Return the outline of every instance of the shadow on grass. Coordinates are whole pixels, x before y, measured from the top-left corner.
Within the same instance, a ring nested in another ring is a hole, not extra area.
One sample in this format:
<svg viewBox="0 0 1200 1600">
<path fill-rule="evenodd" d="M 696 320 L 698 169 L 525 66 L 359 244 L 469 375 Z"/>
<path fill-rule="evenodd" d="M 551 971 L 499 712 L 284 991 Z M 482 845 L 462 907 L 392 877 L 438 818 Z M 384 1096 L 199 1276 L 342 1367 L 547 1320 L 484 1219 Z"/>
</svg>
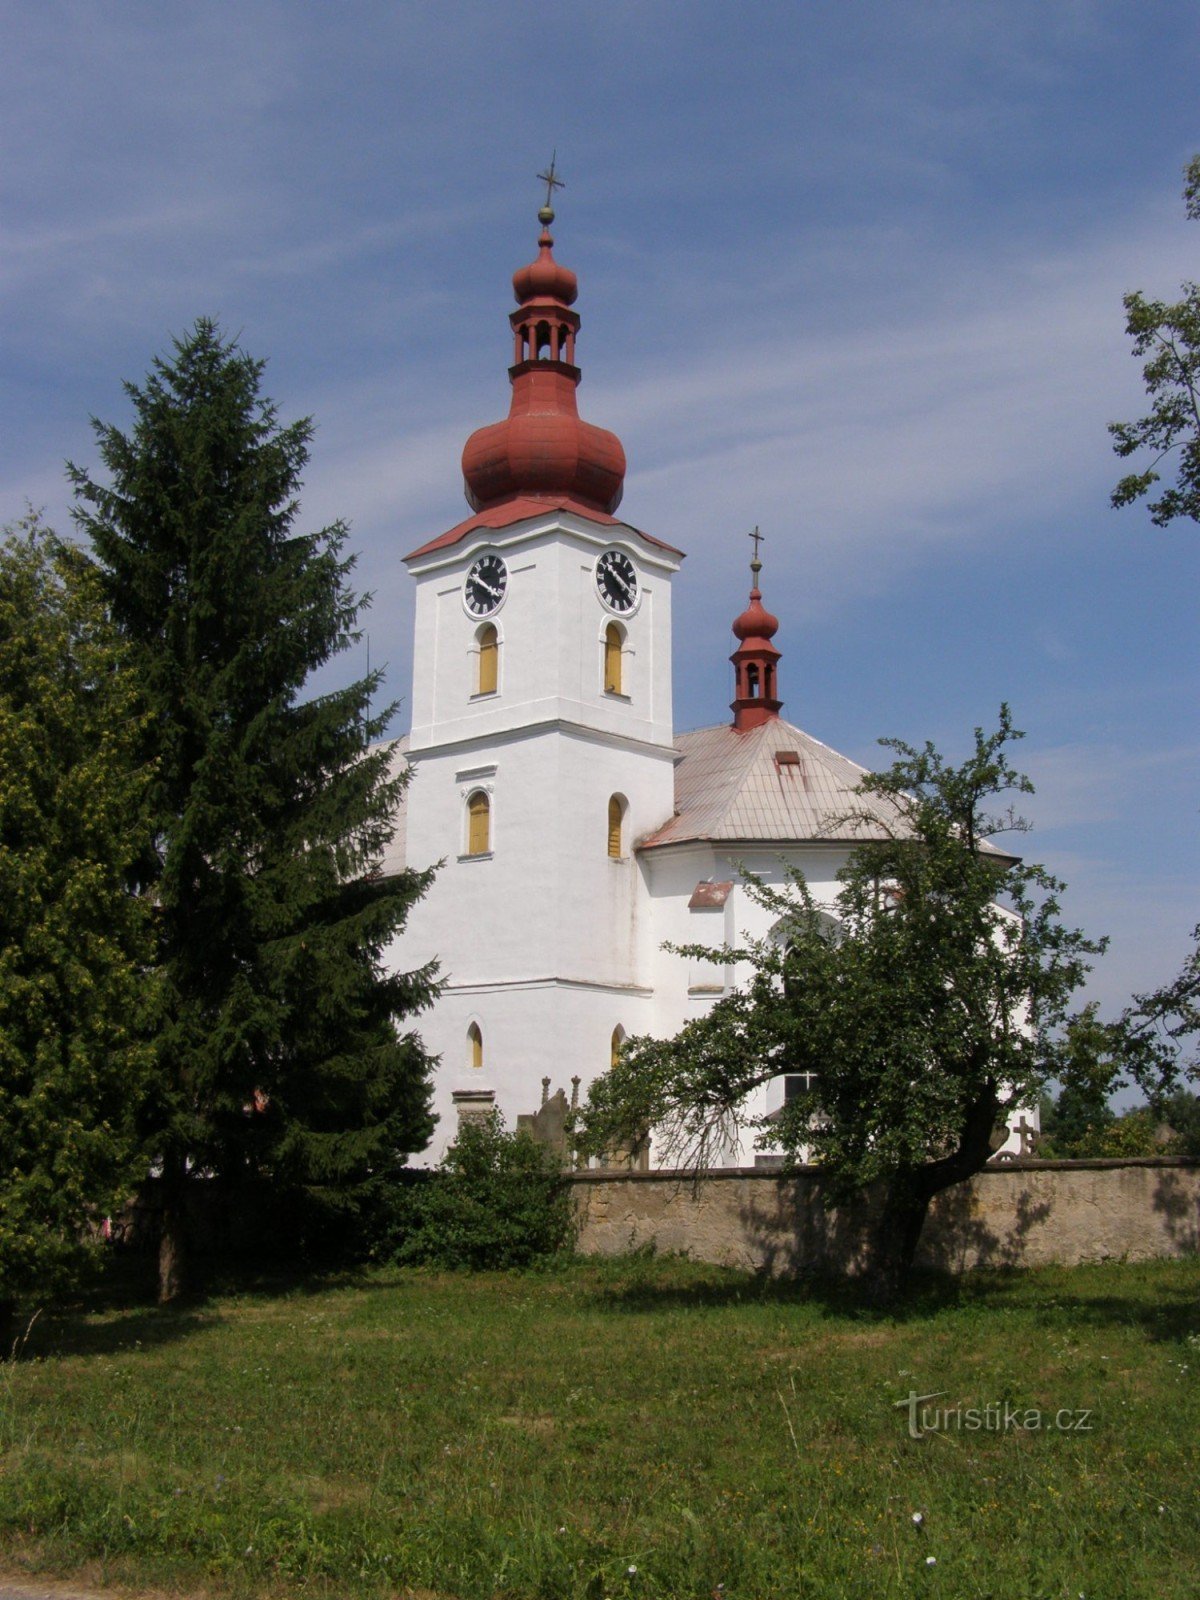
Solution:
<svg viewBox="0 0 1200 1600">
<path fill-rule="evenodd" d="M 633 1315 L 665 1311 L 767 1305 L 805 1309 L 818 1318 L 883 1323 L 930 1321 L 948 1312 L 985 1316 L 994 1311 L 1019 1312 L 1045 1322 L 1076 1326 L 1137 1328 L 1153 1342 L 1175 1342 L 1200 1330 L 1200 1269 L 1176 1262 L 1100 1263 L 1072 1268 L 987 1268 L 959 1275 L 931 1268 L 915 1270 L 902 1295 L 889 1303 L 874 1298 L 869 1282 L 810 1273 L 784 1279 L 652 1258 L 635 1257 L 615 1260 L 592 1292 L 593 1301 L 606 1309 Z M 1109 1289 L 1113 1276 L 1119 1273 L 1123 1281 Z M 1168 1272 L 1177 1282 L 1163 1282 Z"/>
<path fill-rule="evenodd" d="M 157 1304 L 155 1263 L 147 1255 L 132 1251 L 115 1253 L 77 1294 L 38 1313 L 26 1306 L 18 1317 L 17 1360 L 65 1356 L 103 1356 L 138 1347 L 150 1349 L 183 1340 L 221 1322 L 224 1304 L 247 1298 L 269 1300 L 313 1296 L 349 1286 L 364 1289 L 388 1287 L 356 1269 L 315 1267 L 309 1264 L 229 1262 L 201 1256 L 195 1260 L 195 1289 L 165 1307 Z"/>
<path fill-rule="evenodd" d="M 635 1314 L 674 1309 L 720 1308 L 739 1305 L 801 1306 L 820 1316 L 886 1321 L 926 1318 L 964 1302 L 963 1282 L 951 1274 L 926 1269 L 915 1274 L 907 1290 L 896 1300 L 883 1304 L 873 1297 L 870 1285 L 860 1280 L 815 1273 L 784 1277 L 692 1266 L 690 1272 L 667 1259 L 633 1257 L 624 1275 L 616 1262 L 606 1275 L 614 1281 L 595 1285 L 593 1299 L 608 1309 Z"/>
</svg>

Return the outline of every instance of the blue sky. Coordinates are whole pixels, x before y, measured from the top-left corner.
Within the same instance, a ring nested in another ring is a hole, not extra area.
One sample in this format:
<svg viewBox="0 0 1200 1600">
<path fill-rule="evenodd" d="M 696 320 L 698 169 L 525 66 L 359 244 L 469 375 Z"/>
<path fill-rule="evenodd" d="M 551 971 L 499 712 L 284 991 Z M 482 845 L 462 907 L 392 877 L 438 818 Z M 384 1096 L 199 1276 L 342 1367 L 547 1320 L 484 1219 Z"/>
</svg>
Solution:
<svg viewBox="0 0 1200 1600">
<path fill-rule="evenodd" d="M 933 740 L 955 756 L 1007 698 L 1028 737 L 1019 755 L 1037 785 L 1025 849 L 1068 879 L 1067 916 L 1113 942 L 1091 988 L 1108 1010 L 1177 970 L 1200 912 L 1197 527 L 1154 530 L 1143 508 L 1113 512 L 1107 498 L 1119 472 L 1105 423 L 1141 414 L 1144 396 L 1123 330 L 1122 293 L 1136 287 L 1169 299 L 1197 272 L 1200 227 L 1183 219 L 1181 167 L 1200 146 L 1196 91 L 1200 14 L 1193 3 L 814 3 L 396 4 L 190 0 L 2 3 L 0 310 L 0 521 L 35 503 L 61 528 L 70 523 L 62 460 L 96 465 L 88 417 L 127 421 L 122 385 L 204 313 L 269 362 L 266 385 L 285 419 L 311 413 L 318 427 L 302 512 L 308 526 L 346 517 L 363 587 L 372 590 L 371 660 L 388 662 L 391 694 L 407 695 L 412 591 L 399 557 L 464 515 L 458 459 L 468 432 L 507 410 L 509 274 L 533 255 L 538 172 L 555 146 L 562 175 L 556 255 L 580 275 L 582 414 L 620 433 L 630 463 L 622 515 L 689 552 L 676 587 L 676 722 L 682 728 L 723 720 L 730 695 L 730 621 L 745 601 L 749 526 L 763 527 L 766 601 L 782 618 L 784 714 L 854 758 L 873 764 L 879 735 Z"/>
</svg>

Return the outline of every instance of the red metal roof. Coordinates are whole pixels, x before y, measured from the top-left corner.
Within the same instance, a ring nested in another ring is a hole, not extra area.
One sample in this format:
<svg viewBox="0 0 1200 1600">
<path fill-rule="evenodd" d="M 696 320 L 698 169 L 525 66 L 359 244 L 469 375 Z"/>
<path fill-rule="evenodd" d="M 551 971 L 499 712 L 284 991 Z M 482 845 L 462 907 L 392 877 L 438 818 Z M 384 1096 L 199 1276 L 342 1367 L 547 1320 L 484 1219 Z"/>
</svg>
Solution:
<svg viewBox="0 0 1200 1600">
<path fill-rule="evenodd" d="M 567 511 L 594 523 L 615 527 L 629 527 L 649 544 L 682 558 L 683 552 L 668 543 L 626 523 L 614 516 L 566 496 L 517 496 L 510 500 L 484 508 L 449 530 L 412 551 L 404 559 L 411 560 L 454 545 L 476 529 L 496 529 L 540 517 L 553 510 Z"/>
</svg>

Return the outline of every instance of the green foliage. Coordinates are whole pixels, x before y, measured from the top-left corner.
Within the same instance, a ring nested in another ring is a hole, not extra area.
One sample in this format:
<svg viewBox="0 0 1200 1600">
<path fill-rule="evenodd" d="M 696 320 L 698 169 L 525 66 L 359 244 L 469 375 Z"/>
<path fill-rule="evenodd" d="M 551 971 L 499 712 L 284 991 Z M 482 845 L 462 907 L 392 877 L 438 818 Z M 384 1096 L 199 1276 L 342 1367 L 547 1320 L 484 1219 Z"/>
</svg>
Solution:
<svg viewBox="0 0 1200 1600">
<path fill-rule="evenodd" d="M 1200 924 L 1193 932 L 1193 946 L 1176 978 L 1149 993 L 1134 995 L 1132 1004 L 1119 1020 L 1126 1073 L 1155 1104 L 1161 1102 L 1177 1088 L 1181 1078 L 1200 1079 Z"/>
<path fill-rule="evenodd" d="M 1090 1121 L 1080 1125 L 1071 1114 L 1076 1108 L 1072 1105 L 1065 1120 L 1061 1122 L 1054 1108 L 1043 1123 L 1043 1132 L 1037 1146 L 1037 1156 L 1049 1159 L 1113 1159 L 1150 1157 L 1177 1154 L 1175 1142 L 1161 1143 L 1158 1137 L 1159 1117 L 1150 1107 L 1138 1107 L 1119 1115 L 1107 1107 Z"/>
<path fill-rule="evenodd" d="M 396 1262 L 481 1270 L 524 1267 L 568 1248 L 574 1228 L 571 1194 L 557 1154 L 522 1131 L 508 1134 L 498 1112 L 487 1118 L 462 1126 L 440 1169 L 423 1183 L 402 1191 L 406 1203 L 402 1212 L 401 1237 L 394 1254 Z"/>
<path fill-rule="evenodd" d="M 1096 1147 L 1117 1119 L 1109 1098 L 1122 1085 L 1123 1037 L 1120 1027 L 1099 1021 L 1094 1001 L 1069 1021 L 1064 1032 L 1058 1076 L 1062 1087 L 1057 1097 L 1043 1096 L 1038 1156 L 1061 1159 L 1100 1154 Z"/>
<path fill-rule="evenodd" d="M 379 673 L 302 700 L 308 677 L 350 646 L 364 601 L 350 589 L 344 524 L 302 535 L 292 531 L 312 427 L 306 419 L 283 428 L 260 390 L 262 367 L 203 318 L 140 385 L 125 385 L 135 415 L 131 432 L 94 424 L 107 484 L 72 466 L 78 521 L 92 543 L 113 615 L 128 645 L 151 716 L 144 748 L 156 765 L 149 805 L 153 838 L 137 864 L 137 883 L 154 905 L 163 1001 L 156 1023 L 157 1070 L 142 1129 L 148 1152 L 162 1167 L 167 1234 L 177 1233 L 185 1173 L 203 1170 L 261 1193 L 261 1179 L 335 1211 L 350 1204 L 371 1174 L 426 1143 L 431 1129 L 427 1058 L 418 1039 L 396 1024 L 429 1003 L 435 990 L 432 971 L 388 975 L 382 958 L 428 876 L 379 872 L 405 779 L 380 739 L 393 707 L 371 714 Z"/>
<path fill-rule="evenodd" d="M 1174 1136 L 1173 1143 L 1167 1153 L 1176 1154 L 1190 1160 L 1200 1160 L 1200 1096 L 1187 1090 L 1180 1088 L 1165 1096 L 1157 1108 Z"/>
<path fill-rule="evenodd" d="M 989 838 L 1021 824 L 1010 811 L 994 816 L 987 809 L 999 796 L 1032 788 L 1009 764 L 1005 746 L 1018 737 L 1004 706 L 996 733 L 976 731 L 974 753 L 959 767 L 948 766 L 931 745 L 919 750 L 891 740 L 897 762 L 861 782 L 860 839 L 839 875 L 835 903 L 819 907 L 798 870 L 782 891 L 749 877 L 750 893 L 775 917 L 775 935 L 733 952 L 696 947 L 682 952 L 696 958 L 749 964 L 750 979 L 670 1040 L 628 1040 L 614 1069 L 592 1085 L 582 1116 L 584 1150 L 602 1151 L 647 1125 L 680 1158 L 705 1166 L 730 1128 L 746 1121 L 793 1157 L 806 1148 L 827 1173 L 829 1196 L 842 1199 L 878 1180 L 888 1185 L 887 1219 L 877 1244 L 910 1262 L 929 1196 L 977 1171 L 989 1157 L 996 1120 L 1035 1101 L 1059 1062 L 1055 1031 L 1092 955 L 1102 949 L 1059 921 L 1060 884 L 1045 872 L 991 846 Z M 743 1106 L 750 1092 L 784 1073 L 813 1074 L 813 1086 L 770 1121 L 747 1119 Z"/>
<path fill-rule="evenodd" d="M 1200 1158 L 1200 1099 L 1182 1087 L 1180 1079 L 1200 1076 L 1197 1040 L 1200 1035 L 1200 927 L 1195 929 L 1195 946 L 1175 979 L 1150 993 L 1137 995 L 1114 1024 L 1099 1021 L 1094 1003 L 1070 1021 L 1066 1029 L 1058 1072 L 1061 1088 L 1057 1100 L 1044 1100 L 1039 1155 L 1055 1158 L 1113 1157 L 1123 1155 L 1181 1155 Z M 1116 1091 L 1135 1085 L 1149 1101 L 1147 1108 L 1118 1117 L 1109 1101 Z M 1165 1123 L 1173 1135 L 1164 1145 L 1156 1138 L 1158 1127 Z"/>
<path fill-rule="evenodd" d="M 1144 360 L 1143 381 L 1152 405 L 1148 415 L 1131 423 L 1114 423 L 1109 426 L 1116 453 L 1124 459 L 1144 449 L 1155 452 L 1151 466 L 1123 477 L 1112 494 L 1112 505 L 1120 507 L 1146 496 L 1160 478 L 1158 468 L 1164 458 L 1176 452 L 1175 482 L 1149 503 L 1152 522 L 1161 527 L 1181 516 L 1200 522 L 1200 286 L 1187 280 L 1182 286 L 1183 298 L 1173 303 L 1151 300 L 1136 291 L 1123 299 L 1127 315 L 1126 331 L 1133 340 L 1133 355 Z M 1196 155 L 1185 170 L 1185 202 L 1188 218 L 1200 221 L 1200 155 Z"/>
<path fill-rule="evenodd" d="M 146 906 L 128 891 L 127 874 L 144 844 L 142 805 L 151 773 L 137 755 L 143 723 L 122 649 L 106 618 L 99 587 L 82 552 L 59 540 L 31 514 L 0 543 L 0 1302 L 44 1295 L 70 1279 L 87 1252 L 85 1224 L 117 1206 L 129 1183 L 134 1145 L 132 1119 L 144 1082 L 149 1056 L 139 1037 L 153 989 L 144 969 L 151 950 Z"/>
</svg>

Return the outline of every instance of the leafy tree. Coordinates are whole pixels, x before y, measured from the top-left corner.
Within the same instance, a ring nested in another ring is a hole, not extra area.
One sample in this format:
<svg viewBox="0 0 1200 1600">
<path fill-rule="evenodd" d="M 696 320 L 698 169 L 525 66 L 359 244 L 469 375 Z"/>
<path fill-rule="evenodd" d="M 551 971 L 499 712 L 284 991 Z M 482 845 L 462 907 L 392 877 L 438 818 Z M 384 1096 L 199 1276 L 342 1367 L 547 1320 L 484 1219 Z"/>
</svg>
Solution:
<svg viewBox="0 0 1200 1600">
<path fill-rule="evenodd" d="M 1159 1108 L 1164 1119 L 1174 1135 L 1174 1144 L 1171 1152 L 1192 1160 L 1200 1160 L 1200 1095 L 1182 1088 L 1177 1088 L 1163 1099 Z"/>
<path fill-rule="evenodd" d="M 1200 1079 L 1200 924 L 1193 932 L 1194 946 L 1174 980 L 1149 993 L 1136 995 L 1117 1023 L 1120 1032 L 1123 1064 L 1129 1078 L 1146 1093 L 1152 1104 L 1160 1105 L 1179 1087 L 1181 1078 Z"/>
<path fill-rule="evenodd" d="M 165 988 L 155 1036 L 157 1067 L 142 1127 L 163 1197 L 160 1296 L 169 1299 L 183 1286 L 188 1174 L 212 1174 L 249 1195 L 265 1185 L 327 1209 L 352 1208 L 371 1172 L 426 1144 L 431 1128 L 427 1057 L 417 1037 L 396 1024 L 429 1003 L 435 991 L 433 970 L 388 975 L 381 958 L 429 875 L 382 876 L 379 867 L 404 785 L 379 739 L 394 708 L 369 711 L 379 689 L 379 673 L 305 700 L 300 697 L 309 676 L 350 645 L 363 600 L 350 590 L 343 523 L 310 534 L 292 531 L 312 427 L 306 419 L 284 427 L 259 389 L 263 367 L 203 318 L 140 385 L 125 385 L 135 415 L 131 432 L 94 422 L 107 484 L 72 466 L 79 524 L 91 539 L 113 614 L 130 647 L 150 716 L 146 750 L 157 765 L 149 802 L 154 837 L 137 864 L 136 881 L 156 908 L 157 959 Z"/>
<path fill-rule="evenodd" d="M 1111 496 L 1113 505 L 1119 508 L 1147 495 L 1160 478 L 1157 468 L 1166 456 L 1177 453 L 1176 481 L 1148 504 L 1152 521 L 1160 527 L 1181 516 L 1200 522 L 1200 286 L 1187 280 L 1182 286 L 1183 298 L 1173 303 L 1148 299 L 1139 291 L 1125 296 L 1126 330 L 1133 341 L 1133 354 L 1144 361 L 1143 378 L 1152 406 L 1148 415 L 1134 422 L 1109 424 L 1116 454 L 1125 459 L 1146 448 L 1155 454 L 1150 467 L 1122 478 Z M 1197 154 L 1186 167 L 1184 195 L 1187 217 L 1200 221 L 1200 158 Z"/>
<path fill-rule="evenodd" d="M 1062 1085 L 1057 1100 L 1044 1097 L 1038 1154 L 1057 1158 L 1200 1153 L 1200 1100 L 1181 1086 L 1181 1079 L 1200 1077 L 1200 1058 L 1195 1051 L 1200 1031 L 1200 928 L 1196 929 L 1197 944 L 1177 977 L 1154 992 L 1137 996 L 1113 1024 L 1099 1021 L 1094 1003 L 1070 1021 L 1066 1029 L 1058 1073 Z M 1146 1095 L 1149 1104 L 1119 1116 L 1111 1107 L 1110 1096 L 1134 1085 Z M 1164 1146 L 1157 1139 L 1161 1122 L 1171 1128 L 1173 1141 Z"/>
<path fill-rule="evenodd" d="M 876 1208 L 865 1243 L 876 1290 L 885 1298 L 899 1287 L 912 1262 L 931 1197 L 979 1171 L 992 1151 L 996 1124 L 1020 1107 L 1032 1105 L 1058 1062 L 1057 1028 L 1092 955 L 1102 948 L 1060 924 L 1058 881 L 988 843 L 1020 820 L 986 810 L 1000 794 L 1032 788 L 1010 765 L 1005 746 L 1019 736 L 1002 706 L 998 732 L 976 730 L 974 751 L 960 767 L 948 766 L 935 749 L 886 741 L 898 759 L 860 784 L 862 834 L 840 874 L 833 906 L 818 906 L 799 871 L 781 891 L 750 877 L 750 892 L 775 917 L 775 935 L 732 952 L 695 947 L 680 952 L 692 957 L 750 964 L 750 979 L 670 1040 L 629 1040 L 616 1067 L 593 1085 L 582 1113 L 582 1147 L 601 1152 L 651 1126 L 677 1157 L 702 1167 L 731 1128 L 747 1120 L 761 1130 L 759 1144 L 780 1145 L 794 1159 L 806 1149 L 821 1167 L 829 1199 L 844 1201 L 873 1186 Z M 748 1120 L 743 1106 L 751 1091 L 782 1074 L 811 1074 L 810 1085 L 769 1122 Z"/>
<path fill-rule="evenodd" d="M 463 1125 L 439 1169 L 427 1181 L 404 1191 L 400 1222 L 401 1237 L 393 1259 L 405 1264 L 428 1263 L 450 1268 L 491 1269 L 522 1267 L 567 1248 L 573 1233 L 573 1205 L 562 1165 L 556 1153 L 524 1132 L 508 1133 L 498 1112 Z"/>
<path fill-rule="evenodd" d="M 1047 1093 L 1042 1097 L 1041 1131 L 1036 1150 L 1039 1156 L 1062 1159 L 1097 1153 L 1093 1147 L 1118 1120 L 1109 1098 L 1122 1086 L 1123 1036 L 1119 1027 L 1100 1021 L 1095 1001 L 1070 1020 L 1065 1028 L 1059 1070 L 1061 1086 L 1057 1099 Z"/>
<path fill-rule="evenodd" d="M 127 873 L 143 845 L 142 807 L 150 774 L 138 754 L 142 725 L 120 645 L 105 617 L 99 586 L 83 552 L 59 540 L 31 514 L 0 543 L 0 1355 L 8 1354 L 15 1303 L 28 1295 L 44 1296 L 70 1281 L 89 1251 L 88 1228 L 129 1193 L 135 1143 L 133 1120 L 149 1061 L 139 1030 L 153 988 L 146 971 L 151 949 L 147 908 L 127 888 Z"/>
</svg>

